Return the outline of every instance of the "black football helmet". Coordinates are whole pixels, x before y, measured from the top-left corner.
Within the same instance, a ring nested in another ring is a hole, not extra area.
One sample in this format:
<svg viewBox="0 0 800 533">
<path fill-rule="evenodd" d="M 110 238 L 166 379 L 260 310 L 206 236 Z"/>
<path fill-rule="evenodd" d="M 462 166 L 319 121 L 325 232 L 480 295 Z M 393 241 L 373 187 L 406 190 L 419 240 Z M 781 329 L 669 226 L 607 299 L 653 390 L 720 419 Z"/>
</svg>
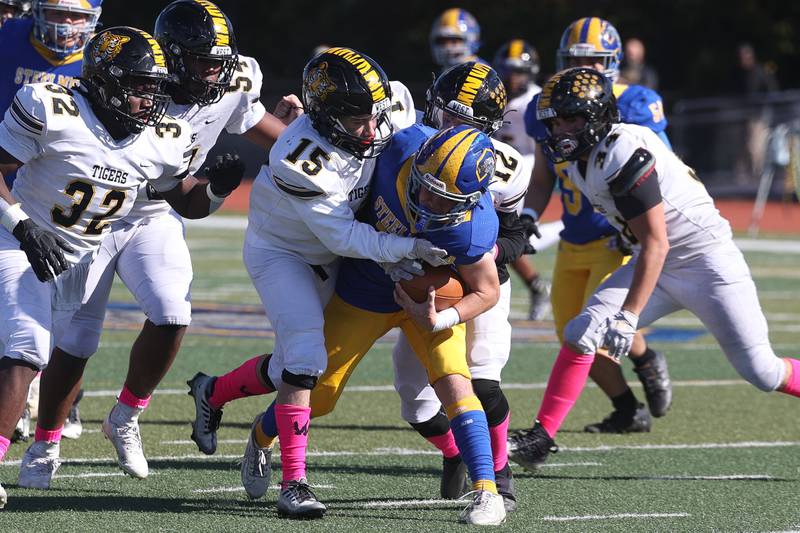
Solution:
<svg viewBox="0 0 800 533">
<path fill-rule="evenodd" d="M 422 123 L 439 130 L 442 126 L 441 113 L 449 113 L 461 121 L 478 129 L 486 134 L 491 135 L 503 126 L 503 118 L 507 101 L 506 91 L 503 83 L 495 70 L 485 63 L 471 61 L 451 67 L 438 76 L 426 93 L 426 107 Z"/>
<path fill-rule="evenodd" d="M 120 26 L 103 30 L 90 39 L 84 50 L 81 78 L 81 87 L 85 89 L 91 101 L 113 115 L 127 132 L 133 134 L 161 123 L 171 98 L 166 94 L 166 87 L 171 78 L 161 47 L 151 35 L 141 30 Z M 132 95 L 150 102 L 140 111 L 133 114 L 129 99 Z"/>
<path fill-rule="evenodd" d="M 204 106 L 218 102 L 229 88 L 238 60 L 238 52 L 232 25 L 227 16 L 214 4 L 206 0 L 176 0 L 162 10 L 155 23 L 154 36 L 161 46 L 166 56 L 169 69 L 178 79 L 177 89 L 191 102 Z M 199 68 L 203 65 L 219 65 L 219 72 L 215 81 L 204 78 Z"/>
<path fill-rule="evenodd" d="M 507 42 L 500 47 L 496 53 L 493 60 L 493 67 L 507 86 L 509 78 L 512 73 L 524 74 L 528 77 L 529 81 L 534 81 L 540 70 L 540 63 L 539 56 L 535 48 L 529 43 L 521 39 L 514 39 Z"/>
<path fill-rule="evenodd" d="M 390 114 L 392 93 L 387 76 L 378 64 L 371 58 L 352 49 L 336 47 L 328 49 L 310 60 L 304 68 L 302 94 L 305 111 L 309 116 L 315 129 L 332 144 L 345 150 L 360 158 L 375 158 L 390 142 L 393 132 Z M 376 133 L 372 140 L 350 134 L 340 121 L 342 117 L 373 115 L 377 118 Z"/>
<path fill-rule="evenodd" d="M 548 154 L 554 162 L 570 161 L 576 159 L 601 141 L 609 133 L 612 124 L 620 122 L 619 113 L 611 82 L 606 76 L 594 69 L 583 67 L 562 70 L 547 81 L 541 93 L 536 110 L 536 118 L 543 122 L 550 134 L 545 142 Z M 557 117 L 565 118 L 579 116 L 586 118 L 586 125 L 581 131 L 569 134 L 552 135 L 551 121 Z"/>
</svg>

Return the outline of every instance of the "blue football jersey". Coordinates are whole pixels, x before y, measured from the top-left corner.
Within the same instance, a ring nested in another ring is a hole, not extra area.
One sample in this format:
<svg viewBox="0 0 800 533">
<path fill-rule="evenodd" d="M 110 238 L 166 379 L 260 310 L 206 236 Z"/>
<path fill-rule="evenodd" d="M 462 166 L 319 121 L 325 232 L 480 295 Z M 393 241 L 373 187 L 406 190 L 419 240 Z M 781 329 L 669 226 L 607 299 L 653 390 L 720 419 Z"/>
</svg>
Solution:
<svg viewBox="0 0 800 533">
<path fill-rule="evenodd" d="M 616 232 L 603 215 L 595 211 L 588 199 L 572 184 L 567 173 L 567 163 L 554 164 L 548 160 L 551 171 L 557 176 L 563 210 L 561 219 L 565 226 L 560 235 L 564 241 L 574 244 L 585 244 L 612 235 Z M 667 122 L 661 97 L 653 90 L 637 85 L 614 84 L 613 89 L 620 112 L 621 122 L 635 124 L 648 127 L 656 133 L 667 146 L 672 148 L 665 131 Z M 524 117 L 526 132 L 538 142 L 542 142 L 548 135 L 545 125 L 536 118 L 536 107 L 540 97 L 536 94 L 526 109 Z"/>
<path fill-rule="evenodd" d="M 461 224 L 419 234 L 415 229 L 415 218 L 408 208 L 406 192 L 414 155 L 424 142 L 438 130 L 415 124 L 394 135 L 390 145 L 378 158 L 368 198 L 358 215 L 359 220 L 369 224 L 381 231 L 394 233 L 398 235 L 423 237 L 437 246 L 447 250 L 454 265 L 464 265 L 476 262 L 494 247 L 497 237 L 499 223 L 489 194 L 484 194 L 478 204 Z M 340 269 L 336 289 L 337 294 L 348 303 L 359 308 L 382 313 L 396 312 L 401 309 L 393 300 L 394 284 L 378 264 L 370 260 L 344 258 Z"/>
<path fill-rule="evenodd" d="M 0 29 L 0 116 L 5 114 L 18 90 L 25 84 L 43 82 L 59 84 L 69 88 L 76 84 L 82 65 L 82 51 L 60 59 L 33 38 L 33 18 L 11 19 L 5 22 Z M 15 174 L 4 176 L 7 186 L 11 187 Z"/>
</svg>

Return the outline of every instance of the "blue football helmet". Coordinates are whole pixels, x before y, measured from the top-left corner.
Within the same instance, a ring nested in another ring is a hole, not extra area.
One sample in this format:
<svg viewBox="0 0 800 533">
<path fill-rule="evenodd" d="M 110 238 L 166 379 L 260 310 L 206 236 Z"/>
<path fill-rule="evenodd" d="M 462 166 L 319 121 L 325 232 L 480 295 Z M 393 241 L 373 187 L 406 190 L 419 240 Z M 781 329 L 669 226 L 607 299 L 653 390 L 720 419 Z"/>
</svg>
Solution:
<svg viewBox="0 0 800 533">
<path fill-rule="evenodd" d="M 93 35 L 100 16 L 102 0 L 34 0 L 32 13 L 34 21 L 34 38 L 40 43 L 60 57 L 64 57 L 82 50 L 87 41 Z M 48 15 L 52 16 L 53 12 L 78 14 L 85 15 L 85 21 L 68 23 L 48 20 Z"/>
<path fill-rule="evenodd" d="M 465 10 L 458 8 L 451 8 L 442 13 L 433 24 L 429 38 L 433 61 L 443 69 L 468 61 L 476 59 L 476 55 L 480 46 L 480 27 L 474 16 Z M 451 42 L 454 40 L 460 41 L 457 43 Z"/>
<path fill-rule="evenodd" d="M 623 58 L 622 43 L 618 32 L 610 22 L 597 17 L 585 17 L 575 21 L 567 27 L 562 36 L 557 54 L 557 70 L 561 71 L 574 65 L 570 65 L 570 58 L 596 58 L 595 62 L 603 65 L 603 74 L 613 82 L 618 79 L 620 64 Z"/>
<path fill-rule="evenodd" d="M 438 132 L 426 141 L 416 154 L 411 169 L 406 192 L 407 205 L 415 220 L 415 228 L 418 232 L 438 230 L 454 226 L 467 220 L 470 212 L 478 203 L 482 195 L 486 190 L 495 170 L 495 152 L 493 144 L 487 135 L 468 125 L 462 124 Z M 445 212 L 432 209 L 420 200 L 420 193 L 424 189 L 443 200 L 449 200 L 453 206 Z"/>
</svg>

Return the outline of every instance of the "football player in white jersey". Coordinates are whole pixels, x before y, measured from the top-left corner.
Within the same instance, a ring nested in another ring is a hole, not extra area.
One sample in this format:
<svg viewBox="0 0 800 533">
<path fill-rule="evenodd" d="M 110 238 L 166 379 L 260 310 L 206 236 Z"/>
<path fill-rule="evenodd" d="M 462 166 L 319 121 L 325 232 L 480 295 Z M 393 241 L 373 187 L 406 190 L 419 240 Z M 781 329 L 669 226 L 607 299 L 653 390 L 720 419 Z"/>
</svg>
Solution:
<svg viewBox="0 0 800 533">
<path fill-rule="evenodd" d="M 277 336 L 272 357 L 256 357 L 226 375 L 214 379 L 199 374 L 190 383 L 198 408 L 192 436 L 204 453 L 213 453 L 216 448 L 216 429 L 223 404 L 242 395 L 242 389 L 251 395 L 277 390 L 276 407 L 277 431 L 280 437 L 283 480 L 277 508 L 283 516 L 321 517 L 327 508 L 317 500 L 306 481 L 305 460 L 310 414 L 310 392 L 328 362 L 323 333 L 323 309 L 333 291 L 338 256 L 372 259 L 384 263 L 395 263 L 405 258 L 424 260 L 435 265 L 444 264 L 446 252 L 427 241 L 379 232 L 355 219 L 355 213 L 366 197 L 376 157 L 390 142 L 393 130 L 391 122 L 392 92 L 385 74 L 374 60 L 349 48 L 331 48 L 309 61 L 303 72 L 303 98 L 305 113 L 284 131 L 270 152 L 269 166 L 263 167 L 253 186 L 244 251 L 244 261 Z M 254 422 L 246 453 L 263 457 L 261 442 L 273 440 L 260 432 L 260 415 Z"/>
<path fill-rule="evenodd" d="M 547 144 L 554 162 L 568 161 L 567 173 L 574 184 L 635 248 L 634 257 L 599 286 L 582 311 L 564 329 L 564 343 L 554 365 L 534 427 L 514 437 L 509 451 L 511 458 L 530 470 L 543 463 L 555 448 L 554 437 L 583 388 L 597 349 L 605 346 L 616 359 L 629 353 L 635 331 L 676 310 L 687 309 L 697 316 L 716 339 L 728 360 L 743 379 L 764 391 L 778 391 L 800 398 L 800 359 L 777 357 L 770 345 L 767 326 L 747 264 L 734 243 L 729 223 L 721 217 L 710 196 L 694 173 L 647 127 L 621 123 L 610 80 L 594 69 L 580 67 L 559 72 L 546 83 L 535 112 L 548 129 Z"/>
<path fill-rule="evenodd" d="M 33 488 L 48 488 L 59 463 L 59 431 L 80 385 L 86 362 L 97 350 L 115 271 L 132 292 L 147 317 L 143 329 L 132 347 L 128 373 L 117 402 L 102 428 L 117 450 L 120 467 L 132 477 L 147 478 L 148 468 L 139 433 L 138 418 L 147 405 L 152 393 L 173 362 L 190 319 L 191 260 L 185 240 L 182 220 L 151 187 L 141 190 L 128 217 L 114 224 L 90 270 L 87 301 L 73 318 L 68 333 L 61 338 L 44 375 L 45 391 L 40 400 L 42 410 L 37 423 L 36 441 L 27 451 L 20 467 L 20 485 Z M 266 111 L 259 101 L 262 77 L 258 64 L 254 59 L 238 55 L 232 26 L 226 16 L 209 1 L 177 0 L 165 8 L 156 21 L 154 36 L 164 51 L 169 70 L 178 77 L 167 89 L 171 97 L 167 114 L 185 120 L 192 126 L 189 171 L 193 173 L 198 170 L 223 129 L 243 136 L 262 146 L 270 145 L 286 126 Z M 232 159 L 226 164 L 238 166 Z"/>
<path fill-rule="evenodd" d="M 535 83 L 536 77 L 540 70 L 539 56 L 534 47 L 524 40 L 513 39 L 500 47 L 494 56 L 493 65 L 503 81 L 509 96 L 504 125 L 494 136 L 516 148 L 528 162 L 530 168 L 534 167 L 536 143 L 525 131 L 524 116 L 526 108 L 535 95 L 541 91 L 541 87 Z M 520 257 L 510 264 L 528 287 L 530 299 L 529 319 L 534 320 L 542 320 L 550 306 L 550 282 L 541 277 L 530 260 L 524 257 Z M 527 211 L 520 215 L 530 236 L 535 226 L 535 219 Z"/>
<path fill-rule="evenodd" d="M 500 387 L 501 372 L 510 355 L 511 326 L 508 320 L 510 309 L 511 284 L 506 265 L 526 252 L 532 252 L 519 217 L 532 169 L 516 149 L 492 136 L 496 155 L 496 170 L 489 188 L 500 223 L 495 255 L 500 285 L 500 299 L 495 306 L 467 323 L 467 354 L 473 388 L 486 413 L 491 438 L 496 483 L 507 511 L 513 510 L 516 503 L 506 449 L 506 440 L 510 413 L 508 403 Z M 422 366 L 405 336 L 402 332 L 393 352 L 395 387 L 401 398 L 401 416 L 443 453 L 441 496 L 448 499 L 460 498 L 468 489 L 466 466 L 460 456 L 447 418 Z M 459 124 L 469 124 L 491 135 L 501 128 L 506 107 L 506 90 L 497 72 L 487 65 L 475 62 L 467 62 L 450 68 L 438 77 L 428 91 L 423 124 L 437 128 L 447 128 Z"/>
<path fill-rule="evenodd" d="M 109 227 L 129 212 L 142 185 L 147 181 L 183 216 L 200 219 L 216 209 L 241 179 L 215 167 L 207 184 L 189 175 L 191 127 L 185 121 L 164 116 L 169 99 L 164 89 L 169 75 L 162 49 L 151 35 L 131 27 L 113 27 L 96 34 L 85 47 L 81 86 L 74 91 L 53 84 L 33 84 L 22 87 L 0 125 L 0 163 L 18 171 L 12 194 L 0 184 L 0 268 L 3 272 L 0 290 L 8 296 L 0 304 L 0 343 L 5 347 L 0 362 L 0 459 L 5 454 L 13 428 L 23 408 L 27 388 L 37 371 L 47 366 L 53 343 L 59 341 L 83 298 L 90 265 Z M 5 494 L 0 487 L 0 507 L 5 503 Z"/>
</svg>

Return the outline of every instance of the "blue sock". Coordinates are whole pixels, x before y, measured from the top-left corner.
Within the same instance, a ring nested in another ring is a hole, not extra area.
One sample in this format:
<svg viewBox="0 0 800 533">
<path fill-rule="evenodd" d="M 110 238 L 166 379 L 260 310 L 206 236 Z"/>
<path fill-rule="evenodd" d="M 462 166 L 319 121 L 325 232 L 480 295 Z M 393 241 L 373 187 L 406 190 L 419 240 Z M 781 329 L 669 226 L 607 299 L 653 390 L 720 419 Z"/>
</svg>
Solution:
<svg viewBox="0 0 800 533">
<path fill-rule="evenodd" d="M 457 414 L 450 419 L 450 425 L 457 445 L 463 460 L 467 466 L 473 484 L 483 481 L 495 482 L 494 465 L 489 431 L 485 412 L 481 409 L 472 409 Z M 449 414 L 454 410 L 448 409 Z M 458 403 L 463 405 L 463 401 Z"/>
<path fill-rule="evenodd" d="M 264 434 L 271 437 L 275 437 L 278 435 L 278 431 L 276 419 L 275 414 L 275 402 L 273 401 L 269 406 L 262 417 L 261 422 L 261 427 Z"/>
</svg>

